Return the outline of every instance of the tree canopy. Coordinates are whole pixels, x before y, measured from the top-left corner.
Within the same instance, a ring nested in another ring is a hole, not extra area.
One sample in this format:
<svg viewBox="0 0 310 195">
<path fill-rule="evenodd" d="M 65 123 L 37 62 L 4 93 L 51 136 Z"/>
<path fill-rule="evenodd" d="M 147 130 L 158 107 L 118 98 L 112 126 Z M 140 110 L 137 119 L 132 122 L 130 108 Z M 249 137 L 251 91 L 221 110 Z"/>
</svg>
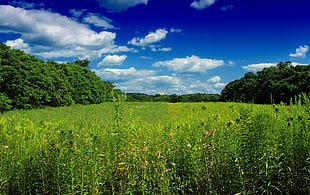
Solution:
<svg viewBox="0 0 310 195">
<path fill-rule="evenodd" d="M 149 95 L 141 93 L 127 93 L 127 101 L 132 102 L 168 102 L 172 103 L 181 102 L 216 102 L 218 101 L 220 96 L 217 94 L 205 94 L 201 93 L 182 95 L 178 95 L 174 94 L 168 95 L 163 95 L 159 94 L 153 95 Z"/>
<path fill-rule="evenodd" d="M 266 104 L 269 103 L 288 103 L 297 96 L 302 93 L 306 93 L 306 94 L 310 92 L 310 65 L 298 65 L 294 66 L 291 62 L 287 61 L 288 62 L 281 62 L 273 67 L 265 68 L 261 71 L 259 71 L 255 74 L 251 72 L 246 73 L 243 78 L 235 80 L 227 84 L 221 93 L 221 101 L 253 102 L 254 103 Z"/>
<path fill-rule="evenodd" d="M 13 108 L 24 109 L 34 108 L 46 106 L 65 106 L 75 104 L 91 104 L 100 103 L 106 101 L 110 101 L 112 92 L 115 87 L 112 82 L 106 81 L 102 81 L 95 73 L 88 69 L 90 61 L 88 60 L 77 60 L 73 63 L 67 63 L 61 64 L 54 61 L 44 61 L 39 59 L 32 55 L 27 54 L 20 50 L 13 49 L 0 42 L 0 111 L 8 110 Z"/>
</svg>

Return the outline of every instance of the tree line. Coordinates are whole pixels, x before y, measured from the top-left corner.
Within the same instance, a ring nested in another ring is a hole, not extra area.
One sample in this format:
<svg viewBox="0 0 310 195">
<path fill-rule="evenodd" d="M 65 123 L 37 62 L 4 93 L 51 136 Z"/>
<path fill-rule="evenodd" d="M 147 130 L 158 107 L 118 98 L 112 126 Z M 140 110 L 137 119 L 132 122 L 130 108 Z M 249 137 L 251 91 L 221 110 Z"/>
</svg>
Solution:
<svg viewBox="0 0 310 195">
<path fill-rule="evenodd" d="M 163 95 L 159 94 L 153 95 L 149 95 L 141 93 L 127 93 L 127 101 L 130 102 L 168 102 L 172 103 L 181 102 L 216 102 L 219 100 L 220 96 L 221 95 L 215 94 L 208 94 L 198 93 L 194 94 L 178 95 L 174 94 L 168 95 Z"/>
<path fill-rule="evenodd" d="M 90 60 L 77 60 L 72 63 L 58 63 L 54 61 L 44 61 L 39 59 L 20 50 L 10 48 L 3 43 L 0 43 L 0 111 L 4 111 L 15 108 L 20 109 L 26 109 L 37 108 L 47 106 L 51 106 L 55 107 L 60 106 L 67 106 L 75 104 L 95 104 L 111 100 L 114 92 L 119 92 L 114 87 L 113 82 L 103 81 L 95 73 L 88 69 Z"/>
<path fill-rule="evenodd" d="M 294 66 L 292 62 L 288 61 L 286 62 L 281 62 L 276 66 L 265 68 L 263 70 L 256 73 L 250 72 L 246 73 L 242 78 L 235 80 L 227 84 L 224 88 L 221 93 L 220 101 L 246 102 L 262 104 L 279 103 L 283 102 L 288 104 L 293 101 L 301 94 L 310 94 L 310 65 L 298 65 Z"/>
</svg>

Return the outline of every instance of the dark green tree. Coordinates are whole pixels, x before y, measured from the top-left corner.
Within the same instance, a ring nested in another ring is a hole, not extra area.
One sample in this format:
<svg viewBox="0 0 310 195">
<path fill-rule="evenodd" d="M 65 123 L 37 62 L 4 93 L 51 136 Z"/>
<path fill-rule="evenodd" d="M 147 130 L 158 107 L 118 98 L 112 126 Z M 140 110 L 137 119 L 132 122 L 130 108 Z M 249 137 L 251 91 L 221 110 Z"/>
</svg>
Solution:
<svg viewBox="0 0 310 195">
<path fill-rule="evenodd" d="M 87 59 L 82 59 L 84 60 L 78 59 L 75 61 L 74 60 L 74 64 L 76 64 L 82 67 L 86 68 L 90 68 L 90 65 L 89 65 L 91 61 Z"/>
<path fill-rule="evenodd" d="M 279 103 L 281 102 L 288 103 L 298 95 L 302 93 L 310 93 L 310 65 L 301 65 L 293 66 L 291 62 L 287 62 L 280 62 L 277 66 L 273 67 L 265 68 L 261 71 L 259 71 L 255 74 L 251 72 L 245 74 L 243 78 L 238 79 L 228 83 L 222 91 L 220 101 L 228 101 L 251 102 L 264 104 L 269 103 Z"/>
<path fill-rule="evenodd" d="M 20 50 L 13 49 L 0 42 L 0 111 L 8 110 L 12 108 L 25 109 L 35 108 L 47 106 L 66 106 L 74 104 L 95 104 L 111 100 L 114 87 L 113 83 L 108 81 L 102 81 L 95 73 L 88 69 L 90 61 L 88 60 L 77 60 L 73 63 L 60 64 L 54 61 L 44 61 L 39 59 L 32 55 L 27 54 Z"/>
</svg>

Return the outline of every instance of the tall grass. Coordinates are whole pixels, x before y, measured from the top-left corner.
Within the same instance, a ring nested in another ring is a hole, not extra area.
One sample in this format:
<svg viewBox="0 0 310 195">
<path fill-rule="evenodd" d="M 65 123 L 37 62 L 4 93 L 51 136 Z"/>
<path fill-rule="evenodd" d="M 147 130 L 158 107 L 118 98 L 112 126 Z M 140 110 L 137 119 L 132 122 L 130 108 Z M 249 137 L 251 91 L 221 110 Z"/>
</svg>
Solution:
<svg viewBox="0 0 310 195">
<path fill-rule="evenodd" d="M 229 103 L 180 103 L 176 104 L 162 103 L 115 103 L 69 107 L 24 111 L 14 111 L 2 114 L 0 120 L 0 194 L 237 194 L 309 194 L 310 150 L 310 120 L 309 105 L 260 105 Z"/>
</svg>

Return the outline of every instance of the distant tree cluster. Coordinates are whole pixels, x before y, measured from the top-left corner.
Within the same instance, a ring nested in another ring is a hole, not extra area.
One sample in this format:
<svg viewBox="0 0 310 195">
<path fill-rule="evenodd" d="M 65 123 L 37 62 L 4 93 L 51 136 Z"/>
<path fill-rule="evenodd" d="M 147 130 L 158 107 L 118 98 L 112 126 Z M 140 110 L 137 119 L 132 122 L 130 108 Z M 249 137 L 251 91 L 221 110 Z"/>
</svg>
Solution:
<svg viewBox="0 0 310 195">
<path fill-rule="evenodd" d="M 93 72 L 88 69 L 90 61 L 86 60 L 78 60 L 73 63 L 69 63 L 61 64 L 54 61 L 44 61 L 39 59 L 20 50 L 13 49 L 0 42 L 0 111 L 3 111 L 15 108 L 20 109 L 25 109 L 36 108 L 46 106 L 65 106 L 75 104 L 95 104 L 110 100 L 114 86 L 112 82 L 107 81 L 103 81 Z"/>
<path fill-rule="evenodd" d="M 259 71 L 255 74 L 251 72 L 246 73 L 243 78 L 235 80 L 227 84 L 222 91 L 220 100 L 223 101 L 250 102 L 262 104 L 275 103 L 288 103 L 296 97 L 302 93 L 310 94 L 310 65 L 301 65 L 293 66 L 291 62 L 282 62 L 278 64 L 274 67 L 265 68 L 261 71 Z"/>
<path fill-rule="evenodd" d="M 168 102 L 172 103 L 181 102 L 216 102 L 219 100 L 220 96 L 216 94 L 206 94 L 200 93 L 184 95 L 178 95 L 174 94 L 170 95 L 162 95 L 158 94 L 154 95 L 149 95 L 141 93 L 127 93 L 127 101 L 132 102 Z"/>
</svg>

